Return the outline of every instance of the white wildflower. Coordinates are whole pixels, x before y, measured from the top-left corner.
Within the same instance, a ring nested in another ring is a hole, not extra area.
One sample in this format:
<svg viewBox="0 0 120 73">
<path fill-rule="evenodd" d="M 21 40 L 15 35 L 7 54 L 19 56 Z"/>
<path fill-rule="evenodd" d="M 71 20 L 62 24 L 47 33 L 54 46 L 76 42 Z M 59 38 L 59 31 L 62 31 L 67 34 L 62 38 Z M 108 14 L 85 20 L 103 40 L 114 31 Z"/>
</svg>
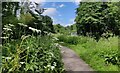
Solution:
<svg viewBox="0 0 120 73">
<path fill-rule="evenodd" d="M 51 65 L 47 65 L 47 67 L 51 67 Z"/>
<path fill-rule="evenodd" d="M 39 32 L 41 33 L 41 30 L 36 29 L 31 27 L 28 28 L 33 31 L 34 32 L 40 33 Z"/>
<path fill-rule="evenodd" d="M 9 26 L 13 27 L 15 25 L 9 24 Z"/>
<path fill-rule="evenodd" d="M 56 67 L 53 66 L 51 66 L 51 70 L 52 70 Z"/>
<path fill-rule="evenodd" d="M 56 66 L 57 66 L 55 61 L 54 63 L 53 61 L 53 65 Z"/>
<path fill-rule="evenodd" d="M 41 30 L 36 30 L 37 34 L 38 33 L 40 32 L 41 34 Z"/>
<path fill-rule="evenodd" d="M 21 26 L 27 27 L 28 26 L 22 23 L 17 23 Z"/>
<path fill-rule="evenodd" d="M 3 10 L 7 11 L 9 10 L 5 9 Z"/>
<path fill-rule="evenodd" d="M 8 37 L 0 37 L 2 39 L 8 39 Z"/>
<path fill-rule="evenodd" d="M 20 64 L 24 64 L 26 62 L 20 62 Z"/>
<path fill-rule="evenodd" d="M 11 29 L 7 28 L 3 28 L 3 29 L 9 31 L 13 31 Z"/>
<path fill-rule="evenodd" d="M 35 29 L 31 27 L 28 28 L 33 31 L 34 33 L 35 31 Z"/>
<path fill-rule="evenodd" d="M 6 57 L 7 61 L 9 59 L 13 59 L 10 57 Z"/>
</svg>

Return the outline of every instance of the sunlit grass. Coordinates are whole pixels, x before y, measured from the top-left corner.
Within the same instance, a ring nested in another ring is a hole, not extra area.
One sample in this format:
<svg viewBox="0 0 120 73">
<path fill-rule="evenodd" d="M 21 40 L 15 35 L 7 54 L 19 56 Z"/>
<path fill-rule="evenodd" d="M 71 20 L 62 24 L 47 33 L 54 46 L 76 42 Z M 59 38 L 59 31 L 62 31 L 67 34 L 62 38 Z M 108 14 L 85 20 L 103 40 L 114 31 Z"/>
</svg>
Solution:
<svg viewBox="0 0 120 73">
<path fill-rule="evenodd" d="M 118 71 L 118 56 L 117 58 L 118 54 L 118 37 L 110 37 L 108 40 L 103 38 L 98 41 L 100 42 L 96 42 L 94 39 L 87 37 L 83 37 L 82 36 L 78 37 L 79 39 L 79 43 L 76 45 L 71 44 L 67 43 L 62 44 L 66 46 L 67 46 L 74 50 L 80 57 L 81 58 L 93 68 L 94 70 L 99 71 Z M 116 65 L 116 61 L 117 59 L 117 63 Z M 108 61 L 109 59 L 110 61 L 110 62 Z"/>
</svg>

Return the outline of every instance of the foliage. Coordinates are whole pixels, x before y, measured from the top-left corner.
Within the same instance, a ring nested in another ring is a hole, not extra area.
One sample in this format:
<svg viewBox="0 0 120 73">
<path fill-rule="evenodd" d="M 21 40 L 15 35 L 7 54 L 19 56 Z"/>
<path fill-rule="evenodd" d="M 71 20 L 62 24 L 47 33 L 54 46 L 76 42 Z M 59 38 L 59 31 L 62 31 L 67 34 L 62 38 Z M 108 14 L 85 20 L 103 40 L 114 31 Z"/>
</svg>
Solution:
<svg viewBox="0 0 120 73">
<path fill-rule="evenodd" d="M 72 25 L 65 27 L 71 31 L 69 32 L 76 32 L 77 28 L 76 29 L 76 24 L 72 24 Z"/>
<path fill-rule="evenodd" d="M 2 15 L 3 18 L 2 23 L 3 23 L 2 28 L 3 29 L 2 36 L 3 41 L 2 44 L 2 67 L 1 69 L 3 73 L 28 73 L 30 72 L 35 73 L 33 72 L 37 73 L 41 72 L 42 73 L 61 73 L 64 71 L 63 66 L 63 64 L 61 60 L 60 50 L 59 49 L 54 42 L 55 39 L 54 39 L 50 36 L 47 35 L 51 35 L 50 32 L 54 32 L 54 29 L 52 25 L 52 19 L 48 16 L 44 16 L 40 15 L 43 14 L 37 10 L 34 10 L 39 14 L 35 14 L 34 11 L 31 10 L 28 4 L 30 3 L 26 2 L 25 2 L 27 6 L 24 6 L 24 1 L 21 5 L 19 2 L 3 2 Z M 17 16 L 17 14 L 19 11 L 20 10 L 19 16 Z M 26 10 L 26 12 L 23 11 Z"/>
<path fill-rule="evenodd" d="M 43 14 L 38 12 L 40 11 L 36 10 L 34 11 L 38 13 L 39 14 L 35 14 L 29 6 L 29 1 L 28 4 L 25 8 L 24 5 L 24 1 L 23 3 L 15 2 L 3 2 L 2 15 L 2 19 L 3 17 L 2 21 L 3 25 L 2 24 L 3 30 L 3 37 L 7 37 L 9 39 L 18 39 L 23 35 L 36 35 L 34 36 L 41 35 L 45 35 L 47 31 L 48 33 L 51 32 L 53 33 L 54 31 L 53 22 L 51 18 L 52 17 L 47 16 L 43 16 L 40 14 Z M 36 30 L 40 31 L 41 32 L 37 33 L 33 31 Z M 9 24 L 13 26 L 12 27 L 10 26 L 9 25 Z M 26 11 L 26 12 L 23 11 L 27 10 Z M 9 28 L 9 32 L 8 30 Z"/>
<path fill-rule="evenodd" d="M 44 30 L 45 31 L 51 32 L 54 33 L 55 31 L 53 25 L 53 20 L 48 16 L 43 16 L 43 23 L 47 24 L 44 26 L 46 26 Z"/>
<path fill-rule="evenodd" d="M 58 73 L 59 71 L 59 73 L 63 72 L 63 64 L 61 60 L 61 56 L 59 50 L 59 49 L 56 45 L 52 40 L 51 37 L 45 36 L 47 37 L 41 37 L 37 36 L 39 37 L 29 36 L 23 36 L 21 40 L 16 40 L 16 41 L 14 40 L 8 43 L 3 44 L 2 49 L 3 47 L 2 58 L 2 63 L 3 61 L 2 68 L 2 72 L 4 73 L 15 72 L 19 73 L 30 72 L 36 72 L 34 73 L 38 72 L 47 73 L 45 72 L 50 73 L 54 73 L 52 72 Z"/>
<path fill-rule="evenodd" d="M 119 6 L 120 2 L 115 3 L 107 2 L 95 2 L 97 3 L 93 2 L 95 3 L 89 2 L 91 3 L 85 2 L 81 2 L 78 8 L 77 9 L 76 13 L 77 15 L 75 20 L 77 25 L 77 33 L 80 35 L 89 36 L 94 38 L 98 41 L 101 37 L 105 37 L 107 38 L 111 36 L 111 33 L 113 33 L 113 35 L 119 35 L 120 27 L 119 28 L 120 24 L 119 26 L 120 22 L 119 24 L 120 19 L 119 14 L 120 16 L 119 12 L 120 14 L 119 10 Z M 106 34 L 107 33 L 109 34 Z"/>
<path fill-rule="evenodd" d="M 59 34 L 58 33 L 65 35 L 70 35 L 72 33 L 76 32 L 77 28 L 76 30 L 76 24 L 74 24 L 70 26 L 66 26 L 66 27 L 59 24 L 58 24 L 54 25 L 54 27 L 55 33 Z"/>
<path fill-rule="evenodd" d="M 61 35 L 56 38 L 60 39 L 57 41 L 62 42 L 64 42 L 70 44 L 74 44 L 75 45 L 79 43 L 78 39 L 80 39 L 75 36 L 71 36 Z"/>
<path fill-rule="evenodd" d="M 67 29 L 63 26 L 59 24 L 55 24 L 57 25 L 54 25 L 55 33 L 66 34 L 68 33 Z"/>
<path fill-rule="evenodd" d="M 11 23 L 9 24 L 16 23 L 17 20 L 16 17 L 17 10 L 19 9 L 19 3 L 17 2 L 2 2 L 2 18 L 3 22 L 2 23 L 3 25 L 7 24 Z"/>
<path fill-rule="evenodd" d="M 97 43 L 93 38 L 88 37 L 81 36 L 77 37 L 76 37 L 79 42 L 76 44 L 66 43 L 68 42 L 62 41 L 65 43 L 62 43 L 62 45 L 67 46 L 73 49 L 80 57 L 81 58 L 87 63 L 94 69 L 97 71 L 118 71 L 118 67 L 120 64 L 119 60 L 118 47 L 118 37 L 110 37 L 107 41 L 105 38 L 101 38 Z M 69 39 L 69 37 L 66 38 Z M 65 35 L 64 37 L 66 37 Z"/>
</svg>

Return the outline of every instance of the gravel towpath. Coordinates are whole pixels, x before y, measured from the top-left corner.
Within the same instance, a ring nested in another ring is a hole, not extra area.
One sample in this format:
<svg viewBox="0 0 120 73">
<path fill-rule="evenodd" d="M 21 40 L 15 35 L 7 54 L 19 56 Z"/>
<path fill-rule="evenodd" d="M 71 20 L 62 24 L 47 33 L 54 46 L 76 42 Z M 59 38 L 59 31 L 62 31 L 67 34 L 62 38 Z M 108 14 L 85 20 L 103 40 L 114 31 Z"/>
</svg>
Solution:
<svg viewBox="0 0 120 73">
<path fill-rule="evenodd" d="M 87 64 L 81 59 L 80 58 L 74 51 L 66 47 L 62 46 L 60 46 L 60 48 L 62 56 L 62 60 L 64 64 L 65 70 L 68 71 L 74 71 L 70 73 L 83 71 L 86 73 L 92 73 L 89 71 L 93 71 L 94 70 L 90 68 L 88 64 Z M 85 72 L 85 71 L 86 71 L 87 72 Z"/>
</svg>

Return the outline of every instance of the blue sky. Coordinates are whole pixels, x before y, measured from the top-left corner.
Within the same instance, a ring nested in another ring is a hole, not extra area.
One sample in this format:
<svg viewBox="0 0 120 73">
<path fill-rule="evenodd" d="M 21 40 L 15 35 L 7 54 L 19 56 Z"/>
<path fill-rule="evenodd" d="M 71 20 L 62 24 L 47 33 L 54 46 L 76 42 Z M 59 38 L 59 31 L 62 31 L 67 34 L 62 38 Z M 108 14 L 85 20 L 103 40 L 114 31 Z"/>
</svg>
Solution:
<svg viewBox="0 0 120 73">
<path fill-rule="evenodd" d="M 78 6 L 78 4 L 71 2 L 46 2 L 42 4 L 41 5 L 42 8 L 46 8 L 47 9 L 43 14 L 43 15 L 47 15 L 51 17 L 53 20 L 54 24 L 60 24 L 64 26 L 70 25 L 74 23 L 74 21 L 76 14 L 75 15 L 76 10 L 75 10 Z"/>
</svg>

